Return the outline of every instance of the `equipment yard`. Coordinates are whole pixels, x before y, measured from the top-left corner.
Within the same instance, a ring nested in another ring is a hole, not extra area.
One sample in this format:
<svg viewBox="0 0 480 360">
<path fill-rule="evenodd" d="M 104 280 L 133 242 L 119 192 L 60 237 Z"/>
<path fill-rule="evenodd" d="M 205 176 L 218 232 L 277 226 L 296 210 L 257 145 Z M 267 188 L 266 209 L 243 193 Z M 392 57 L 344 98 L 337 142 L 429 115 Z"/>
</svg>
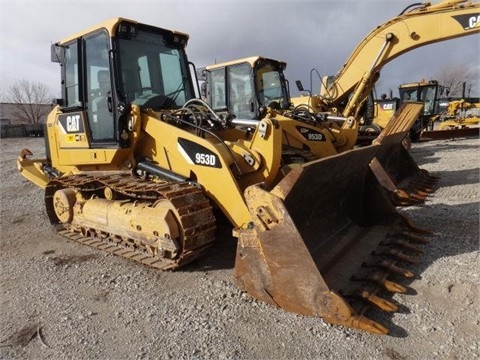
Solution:
<svg viewBox="0 0 480 360">
<path fill-rule="evenodd" d="M 0 359 L 300 359 L 470 359 L 480 357 L 479 271 L 479 151 L 480 139 L 440 140 L 414 144 L 410 152 L 421 167 L 440 177 L 435 191 L 423 205 L 398 209 L 414 218 L 417 225 L 435 231 L 418 264 L 408 267 L 418 275 L 408 283 L 408 293 L 394 295 L 392 299 L 401 309 L 392 315 L 372 314 L 371 318 L 390 327 L 390 335 L 379 335 L 325 323 L 321 318 L 303 316 L 281 310 L 253 298 L 239 289 L 232 281 L 236 245 L 226 221 L 217 230 L 215 246 L 205 256 L 174 272 L 156 270 L 68 240 L 56 233 L 49 223 L 41 190 L 21 176 L 15 168 L 15 161 L 22 148 L 28 148 L 37 156 L 44 156 L 44 140 L 39 138 L 1 139 L 1 200 L 0 280 L 1 288 Z"/>
</svg>

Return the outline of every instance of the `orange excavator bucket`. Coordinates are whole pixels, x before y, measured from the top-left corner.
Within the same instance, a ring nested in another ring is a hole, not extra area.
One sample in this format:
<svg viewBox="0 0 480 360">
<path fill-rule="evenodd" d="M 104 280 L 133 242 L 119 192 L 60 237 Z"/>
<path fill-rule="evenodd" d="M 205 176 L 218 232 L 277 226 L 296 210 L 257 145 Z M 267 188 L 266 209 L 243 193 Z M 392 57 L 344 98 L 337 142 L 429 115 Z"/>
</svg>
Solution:
<svg viewBox="0 0 480 360">
<path fill-rule="evenodd" d="M 409 102 L 402 105 L 389 122 L 378 137 L 373 143 L 381 145 L 380 149 L 373 160 L 370 165 L 371 169 L 383 187 L 388 190 L 394 203 L 400 206 L 417 204 L 423 202 L 428 195 L 434 191 L 433 185 L 439 179 L 426 171 L 420 168 L 402 143 L 414 123 L 423 109 L 423 103 L 419 102 Z"/>
<path fill-rule="evenodd" d="M 398 305 L 381 294 L 387 293 L 405 292 L 406 288 L 397 281 L 396 277 L 414 277 L 412 272 L 404 268 L 405 264 L 418 261 L 415 254 L 421 251 L 419 244 L 428 241 L 415 233 L 428 233 L 417 228 L 397 211 L 369 169 L 369 164 L 382 146 L 373 145 L 293 167 L 273 189 L 266 189 L 260 184 L 248 187 L 245 192 L 246 201 L 252 217 L 252 224 L 248 229 L 240 230 L 234 274 L 238 286 L 256 298 L 289 311 L 305 315 L 319 316 L 328 322 L 382 334 L 388 333 L 387 327 L 367 317 L 367 311 L 373 307 L 389 312 L 397 310 Z"/>
</svg>

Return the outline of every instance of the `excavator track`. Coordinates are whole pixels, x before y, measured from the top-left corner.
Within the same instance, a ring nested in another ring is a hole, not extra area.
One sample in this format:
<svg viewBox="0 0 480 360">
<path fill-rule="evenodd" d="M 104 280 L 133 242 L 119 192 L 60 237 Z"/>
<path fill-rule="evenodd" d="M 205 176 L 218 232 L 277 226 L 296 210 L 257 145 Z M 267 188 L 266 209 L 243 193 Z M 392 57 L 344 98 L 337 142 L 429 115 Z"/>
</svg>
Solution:
<svg viewBox="0 0 480 360">
<path fill-rule="evenodd" d="M 57 231 L 61 235 L 76 242 L 136 261 L 153 268 L 168 270 L 174 269 L 186 264 L 201 256 L 214 244 L 215 219 L 209 200 L 198 186 L 187 182 L 156 182 L 134 177 L 129 173 L 115 173 L 117 174 L 100 175 L 82 174 L 61 177 L 51 181 L 46 188 L 45 197 L 47 212 Z M 174 256 L 170 256 L 159 248 L 158 244 L 151 241 L 140 241 L 136 238 L 116 234 L 114 229 L 107 231 L 99 227 L 91 226 L 76 226 L 75 224 L 59 222 L 54 209 L 54 194 L 60 189 L 72 189 L 87 199 L 94 199 L 105 195 L 110 202 L 126 203 L 133 204 L 140 203 L 149 206 L 153 206 L 159 201 L 168 201 L 177 214 L 177 223 L 180 228 L 181 240 L 178 245 L 178 253 Z"/>
</svg>

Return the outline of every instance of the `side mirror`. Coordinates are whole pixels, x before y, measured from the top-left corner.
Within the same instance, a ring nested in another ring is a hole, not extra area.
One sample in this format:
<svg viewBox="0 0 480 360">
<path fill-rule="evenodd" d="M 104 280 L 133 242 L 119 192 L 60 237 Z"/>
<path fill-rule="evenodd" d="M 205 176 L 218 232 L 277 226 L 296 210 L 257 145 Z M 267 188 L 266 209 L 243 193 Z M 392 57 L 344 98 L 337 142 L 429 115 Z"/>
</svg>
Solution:
<svg viewBox="0 0 480 360">
<path fill-rule="evenodd" d="M 208 98 L 207 97 L 207 86 L 206 82 L 202 82 L 200 86 L 201 90 L 201 97 L 204 99 Z"/>
<path fill-rule="evenodd" d="M 303 87 L 303 85 L 301 81 L 300 80 L 296 80 L 295 82 L 298 90 L 301 91 L 305 91 Z"/>
<path fill-rule="evenodd" d="M 51 47 L 51 61 L 57 63 L 64 63 L 65 51 L 64 47 L 57 44 L 52 44 Z"/>
</svg>

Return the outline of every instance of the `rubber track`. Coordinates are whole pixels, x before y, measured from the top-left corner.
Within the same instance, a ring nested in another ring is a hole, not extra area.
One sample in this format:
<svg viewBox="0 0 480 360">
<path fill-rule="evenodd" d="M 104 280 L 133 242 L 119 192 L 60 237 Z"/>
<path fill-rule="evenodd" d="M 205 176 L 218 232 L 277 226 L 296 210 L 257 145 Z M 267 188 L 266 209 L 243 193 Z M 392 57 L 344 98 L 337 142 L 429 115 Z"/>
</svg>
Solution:
<svg viewBox="0 0 480 360">
<path fill-rule="evenodd" d="M 192 184 L 185 182 L 155 182 L 133 177 L 126 173 L 99 176 L 86 174 L 75 175 L 58 178 L 51 181 L 47 187 L 45 199 L 47 206 L 47 212 L 53 212 L 51 199 L 56 190 L 69 187 L 79 190 L 84 194 L 97 193 L 107 187 L 133 201 L 143 200 L 153 203 L 158 200 L 166 199 L 173 205 L 178 213 L 180 225 L 184 234 L 181 253 L 174 259 L 165 258 L 147 251 L 147 247 L 135 240 L 122 238 L 93 229 L 77 229 L 69 224 L 56 223 L 56 230 L 63 236 L 76 242 L 136 261 L 148 266 L 159 269 L 174 269 L 192 261 L 202 255 L 212 246 L 215 239 L 215 220 L 210 202 L 201 189 Z"/>
</svg>

